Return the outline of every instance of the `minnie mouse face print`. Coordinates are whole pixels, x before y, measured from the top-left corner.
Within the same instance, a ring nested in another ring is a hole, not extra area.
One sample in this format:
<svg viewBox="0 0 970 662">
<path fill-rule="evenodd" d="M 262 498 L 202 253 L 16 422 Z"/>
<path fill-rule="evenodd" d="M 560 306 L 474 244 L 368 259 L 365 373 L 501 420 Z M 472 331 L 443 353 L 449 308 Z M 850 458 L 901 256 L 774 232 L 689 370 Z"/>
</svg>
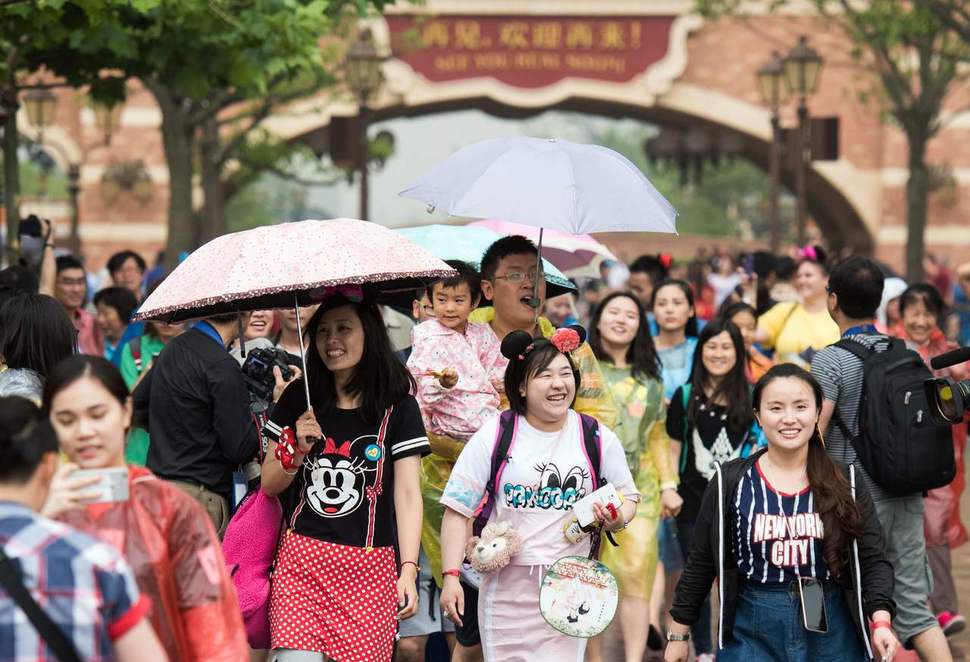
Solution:
<svg viewBox="0 0 970 662">
<path fill-rule="evenodd" d="M 376 463 L 380 456 L 381 450 L 374 442 L 378 439 L 376 435 L 366 435 L 351 441 L 346 441 L 338 445 L 329 437 L 325 440 L 322 452 L 313 462 L 306 491 L 306 501 L 316 513 L 325 518 L 338 518 L 354 512 L 364 500 L 368 472 L 376 475 Z M 352 453 L 352 448 L 366 445 L 365 450 L 355 458 Z"/>
</svg>

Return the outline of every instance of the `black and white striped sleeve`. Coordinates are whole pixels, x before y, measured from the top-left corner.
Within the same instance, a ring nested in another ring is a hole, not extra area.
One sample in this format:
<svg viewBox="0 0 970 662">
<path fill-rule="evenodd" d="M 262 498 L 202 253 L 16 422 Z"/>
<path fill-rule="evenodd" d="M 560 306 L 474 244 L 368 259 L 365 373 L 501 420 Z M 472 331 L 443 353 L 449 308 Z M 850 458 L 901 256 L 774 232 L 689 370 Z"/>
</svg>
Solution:
<svg viewBox="0 0 970 662">
<path fill-rule="evenodd" d="M 417 402 L 412 396 L 407 396 L 395 406 L 389 426 L 387 441 L 393 460 L 397 460 L 413 455 L 423 456 L 430 453 L 430 447 Z"/>
<path fill-rule="evenodd" d="M 278 402 L 274 404 L 269 417 L 264 424 L 262 430 L 265 437 L 274 442 L 278 442 L 284 427 L 295 427 L 295 420 L 306 411 L 306 403 L 302 383 L 298 381 L 294 381 L 286 387 Z"/>
</svg>

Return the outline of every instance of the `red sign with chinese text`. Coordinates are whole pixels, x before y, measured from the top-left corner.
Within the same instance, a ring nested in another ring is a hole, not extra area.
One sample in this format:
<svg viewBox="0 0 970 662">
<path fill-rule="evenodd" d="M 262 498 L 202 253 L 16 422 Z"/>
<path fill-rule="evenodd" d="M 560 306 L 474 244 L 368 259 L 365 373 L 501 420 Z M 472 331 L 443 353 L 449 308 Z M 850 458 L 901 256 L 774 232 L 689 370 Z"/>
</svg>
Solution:
<svg viewBox="0 0 970 662">
<path fill-rule="evenodd" d="M 481 77 L 490 77 L 516 87 L 537 88 L 549 85 L 568 77 L 575 77 L 614 82 L 625 82 L 644 72 L 667 53 L 674 16 L 646 17 L 458 16 L 454 15 L 436 17 L 393 15 L 387 17 L 391 34 L 393 55 L 431 81 L 442 82 Z"/>
</svg>

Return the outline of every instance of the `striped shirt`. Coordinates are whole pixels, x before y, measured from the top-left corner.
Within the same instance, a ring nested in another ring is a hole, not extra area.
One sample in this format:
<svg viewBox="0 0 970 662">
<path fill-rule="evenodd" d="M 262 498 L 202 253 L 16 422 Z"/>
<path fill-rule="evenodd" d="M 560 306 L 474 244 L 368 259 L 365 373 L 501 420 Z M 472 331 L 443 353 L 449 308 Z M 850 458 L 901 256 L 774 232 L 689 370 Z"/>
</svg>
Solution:
<svg viewBox="0 0 970 662">
<path fill-rule="evenodd" d="M 875 483 L 858 460 L 850 439 L 846 438 L 835 421 L 837 415 L 852 434 L 857 435 L 859 430 L 858 419 L 863 392 L 864 374 L 862 361 L 849 351 L 833 345 L 825 348 L 813 357 L 811 371 L 821 386 L 824 399 L 835 403 L 835 413 L 824 436 L 826 450 L 832 459 L 847 464 L 853 464 L 875 502 L 884 501 L 893 497 Z M 883 348 L 887 337 L 880 335 L 856 334 L 848 338 L 871 348 L 879 343 L 877 349 Z"/>
<path fill-rule="evenodd" d="M 774 489 L 761 471 L 759 458 L 740 480 L 734 499 L 734 507 L 736 512 L 734 538 L 737 563 L 741 576 L 751 581 L 765 584 L 786 583 L 800 576 L 825 580 L 830 577 L 824 558 L 822 544 L 824 533 L 821 518 L 814 508 L 814 499 L 809 487 L 797 494 L 786 494 Z"/>
</svg>

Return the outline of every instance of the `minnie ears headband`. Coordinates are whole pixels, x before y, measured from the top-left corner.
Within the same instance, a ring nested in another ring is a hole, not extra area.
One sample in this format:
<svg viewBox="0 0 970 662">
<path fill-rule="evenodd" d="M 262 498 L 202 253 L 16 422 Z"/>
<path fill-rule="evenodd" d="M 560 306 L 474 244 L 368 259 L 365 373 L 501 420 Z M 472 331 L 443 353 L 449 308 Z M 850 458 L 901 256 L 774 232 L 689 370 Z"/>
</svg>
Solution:
<svg viewBox="0 0 970 662">
<path fill-rule="evenodd" d="M 559 352 L 567 354 L 578 348 L 586 340 L 586 330 L 577 324 L 557 329 L 550 338 L 533 338 L 529 333 L 522 331 L 514 331 L 505 337 L 501 345 L 501 352 L 508 360 L 524 360 L 531 351 L 544 343 L 552 344 Z"/>
</svg>

